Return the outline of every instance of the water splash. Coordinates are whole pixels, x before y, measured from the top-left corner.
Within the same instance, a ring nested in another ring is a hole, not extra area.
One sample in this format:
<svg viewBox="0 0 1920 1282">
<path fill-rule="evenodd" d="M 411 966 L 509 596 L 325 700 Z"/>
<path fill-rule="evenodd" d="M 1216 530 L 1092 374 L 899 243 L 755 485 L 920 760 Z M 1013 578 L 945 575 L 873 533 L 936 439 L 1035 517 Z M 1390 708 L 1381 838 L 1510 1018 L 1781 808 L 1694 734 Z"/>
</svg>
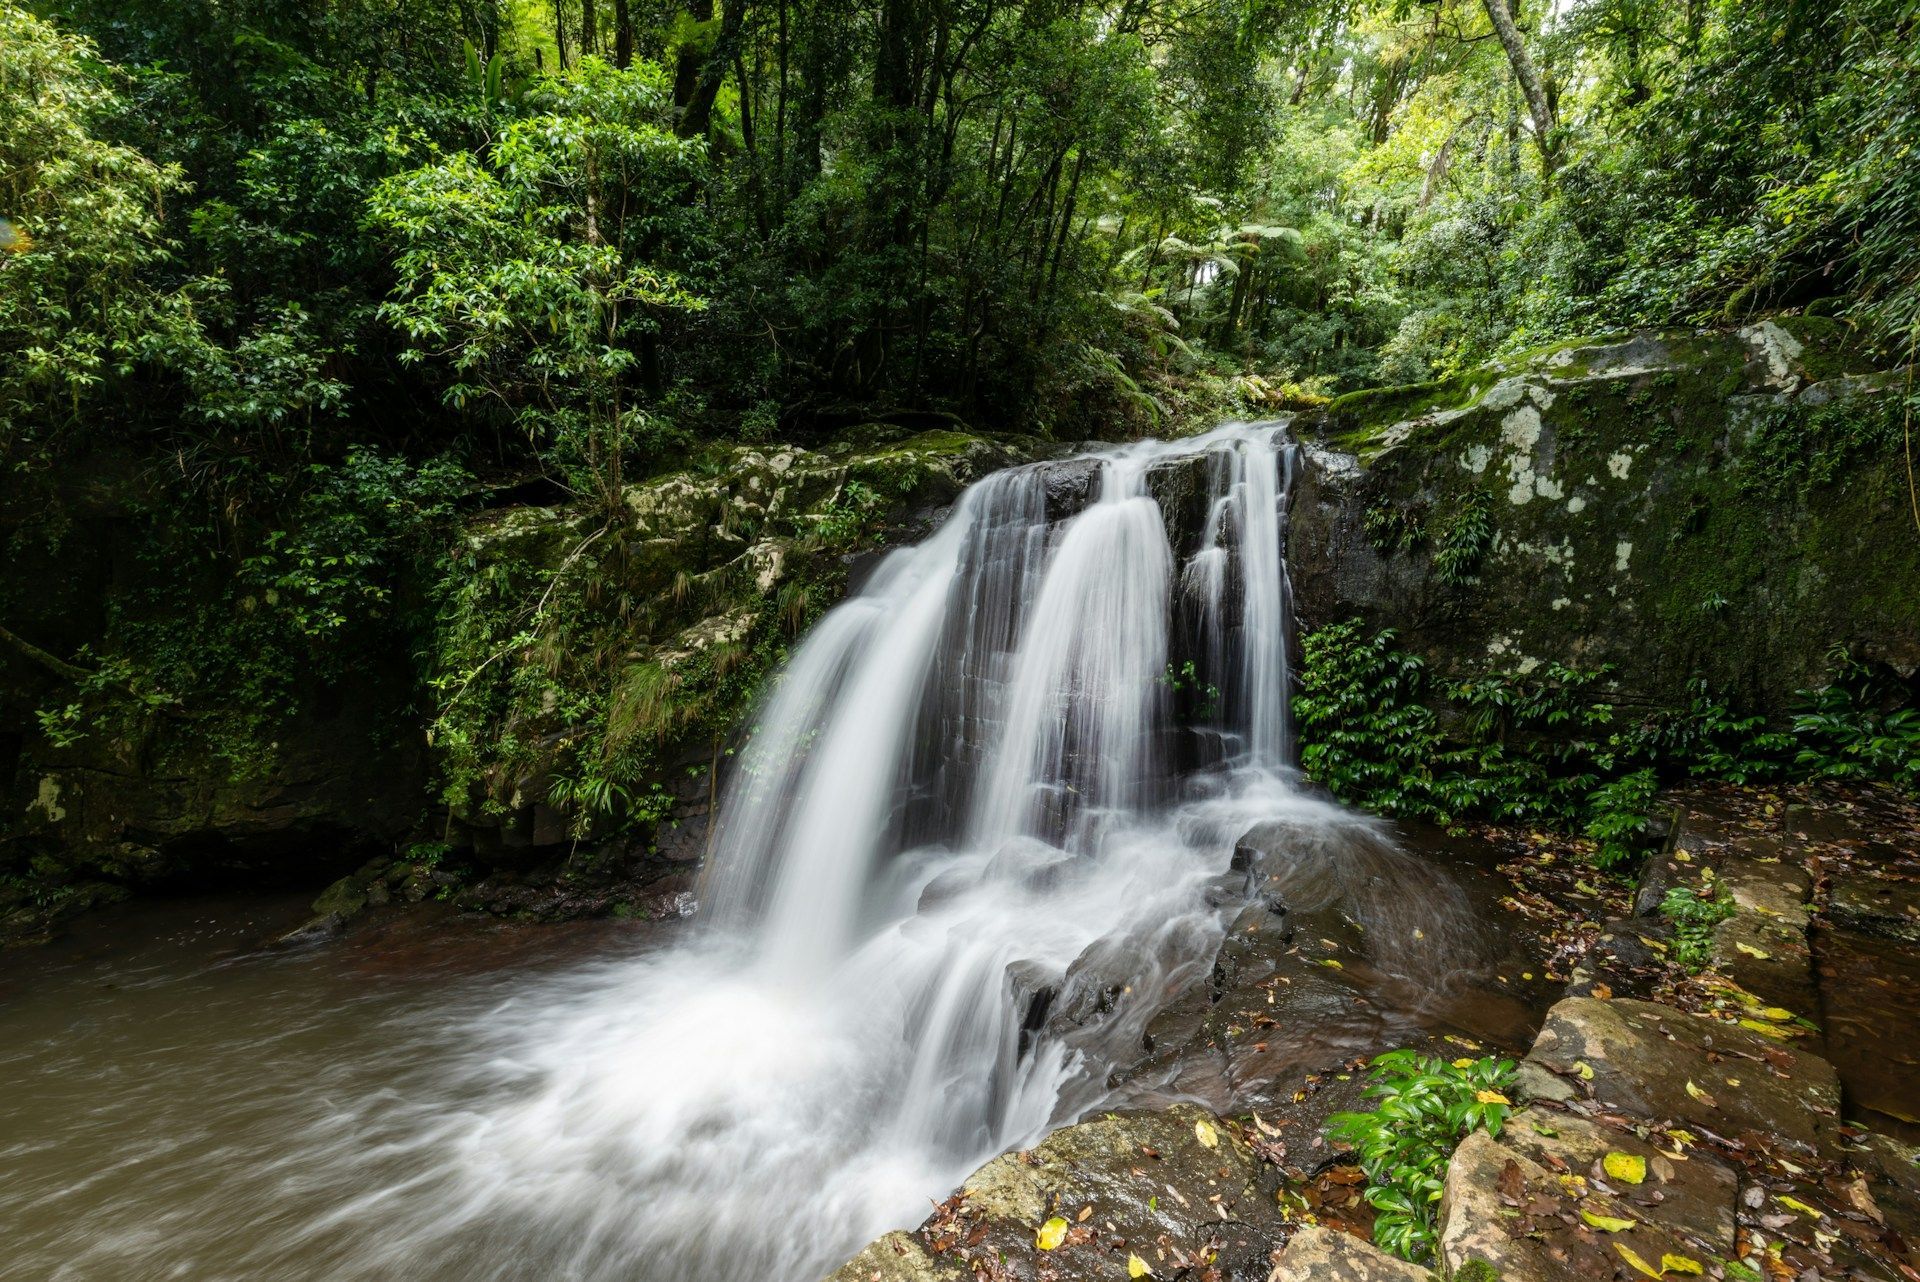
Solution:
<svg viewBox="0 0 1920 1282">
<path fill-rule="evenodd" d="M 890 553 L 861 592 L 823 618 L 776 683 L 722 803 L 702 943 L 611 969 L 490 1020 L 497 1052 L 474 1066 L 478 1113 L 421 1126 L 401 1142 L 417 1154 L 436 1222 L 390 1236 L 365 1272 L 457 1248 L 474 1276 L 490 1277 L 487 1238 L 534 1225 L 565 1277 L 633 1270 L 654 1282 L 710 1282 L 747 1276 L 810 1282 L 879 1230 L 911 1223 L 986 1156 L 1028 1141 L 1100 1100 L 1107 1067 L 1136 1051 L 1145 1019 L 1205 969 L 1222 932 L 1217 886 L 1238 836 L 1262 819 L 1324 824 L 1333 812 L 1293 790 L 1286 776 L 1287 593 L 1281 549 L 1288 453 L 1275 425 L 1231 425 L 1194 440 L 1120 447 L 1071 465 L 1096 469 L 1091 502 L 1060 495 L 1061 465 L 1010 468 L 969 488 L 931 539 Z M 1196 548 L 1178 564 L 1174 540 L 1194 541 L 1156 495 L 1191 491 L 1205 504 Z M 343 1207 L 347 1219 L 372 1213 L 391 1188 Z M 1181 680 L 1208 693 L 1174 706 Z M 1217 745 L 1196 756 L 1183 735 Z"/>
</svg>

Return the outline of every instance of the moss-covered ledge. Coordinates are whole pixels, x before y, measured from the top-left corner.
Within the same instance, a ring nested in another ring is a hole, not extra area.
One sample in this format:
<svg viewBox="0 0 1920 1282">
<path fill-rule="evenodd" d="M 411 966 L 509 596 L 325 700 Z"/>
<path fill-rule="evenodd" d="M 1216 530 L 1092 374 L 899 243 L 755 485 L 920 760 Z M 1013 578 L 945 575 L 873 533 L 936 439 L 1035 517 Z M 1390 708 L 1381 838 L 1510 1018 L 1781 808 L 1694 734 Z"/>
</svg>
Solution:
<svg viewBox="0 0 1920 1282">
<path fill-rule="evenodd" d="M 1443 673 L 1526 672 L 1545 663 L 1611 668 L 1618 701 L 1678 705 L 1697 678 L 1734 703 L 1777 714 L 1799 689 L 1820 684 L 1834 646 L 1909 672 L 1920 665 L 1920 535 L 1910 503 L 1903 438 L 1906 373 L 1864 366 L 1833 322 L 1795 318 L 1764 321 L 1735 331 L 1669 333 L 1560 344 L 1437 384 L 1355 393 L 1295 422 L 1306 452 L 1291 521 L 1290 565 L 1302 621 L 1309 626 L 1351 617 L 1395 630 Z"/>
</svg>

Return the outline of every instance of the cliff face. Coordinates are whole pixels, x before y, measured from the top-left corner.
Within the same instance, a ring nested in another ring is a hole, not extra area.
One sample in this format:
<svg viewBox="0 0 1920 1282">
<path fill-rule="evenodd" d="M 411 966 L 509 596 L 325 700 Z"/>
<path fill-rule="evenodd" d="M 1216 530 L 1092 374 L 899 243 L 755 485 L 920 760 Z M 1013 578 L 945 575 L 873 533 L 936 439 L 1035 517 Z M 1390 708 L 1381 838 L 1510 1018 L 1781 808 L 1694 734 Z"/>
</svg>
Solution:
<svg viewBox="0 0 1920 1282">
<path fill-rule="evenodd" d="M 1907 373 L 1866 372 L 1830 322 L 1766 321 L 1730 334 L 1669 334 L 1557 346 L 1448 382 L 1354 394 L 1295 424 L 1305 448 L 1291 519 L 1290 568 L 1303 627 L 1357 617 L 1373 628 L 1392 627 L 1443 674 L 1525 673 L 1546 664 L 1607 666 L 1620 703 L 1681 704 L 1696 678 L 1736 704 L 1777 715 L 1797 690 L 1820 683 L 1835 645 L 1909 673 L 1920 664 L 1920 544 L 1903 437 Z"/>
</svg>

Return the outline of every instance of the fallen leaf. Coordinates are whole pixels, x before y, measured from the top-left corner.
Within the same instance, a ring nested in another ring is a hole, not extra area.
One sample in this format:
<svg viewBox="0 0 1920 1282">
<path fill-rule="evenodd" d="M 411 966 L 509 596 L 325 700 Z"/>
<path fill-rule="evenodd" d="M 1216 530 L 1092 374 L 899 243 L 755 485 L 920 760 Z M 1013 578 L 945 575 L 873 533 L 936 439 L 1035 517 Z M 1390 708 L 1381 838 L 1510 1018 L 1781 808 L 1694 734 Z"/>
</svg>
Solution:
<svg viewBox="0 0 1920 1282">
<path fill-rule="evenodd" d="M 1697 1261 L 1689 1257 L 1673 1253 L 1666 1253 L 1661 1258 L 1661 1272 L 1665 1272 L 1695 1274 L 1703 1274 L 1703 1266 Z"/>
<path fill-rule="evenodd" d="M 1218 1144 L 1218 1133 L 1212 1124 L 1202 1117 L 1195 1122 L 1194 1131 L 1198 1142 L 1203 1146 L 1210 1149 L 1216 1148 Z"/>
<path fill-rule="evenodd" d="M 1769 952 L 1744 942 L 1738 942 L 1735 946 L 1737 950 L 1755 958 L 1765 960 L 1772 956 Z"/>
<path fill-rule="evenodd" d="M 1572 1067 L 1574 1073 L 1583 1081 L 1592 1081 L 1595 1075 L 1592 1067 L 1584 1061 L 1576 1061 Z"/>
<path fill-rule="evenodd" d="M 1590 1226 L 1609 1233 L 1622 1231 L 1634 1227 L 1638 1221 L 1626 1218 L 1602 1215 L 1583 1208 L 1580 1212 L 1581 1218 Z"/>
<path fill-rule="evenodd" d="M 1696 1085 L 1690 1078 L 1685 1083 L 1685 1091 L 1693 1098 L 1704 1103 L 1709 1107 L 1717 1108 L 1717 1102 L 1712 1095 Z"/>
<path fill-rule="evenodd" d="M 1638 1185 L 1645 1180 L 1648 1165 L 1643 1157 L 1623 1152 L 1611 1151 L 1603 1157 L 1603 1168 L 1608 1176 L 1628 1184 Z"/>
<path fill-rule="evenodd" d="M 1655 1279 L 1661 1278 L 1661 1274 L 1634 1251 L 1623 1244 L 1617 1242 L 1613 1244 L 1615 1249 L 1629 1265 L 1646 1276 Z"/>
<path fill-rule="evenodd" d="M 1083 1223 L 1092 1217 L 1093 1211 L 1091 1204 L 1087 1204 L 1076 1217 L 1076 1222 Z"/>
<path fill-rule="evenodd" d="M 1738 1026 L 1771 1038 L 1785 1039 L 1800 1035 L 1794 1030 L 1748 1018 L 1738 1020 Z"/>
<path fill-rule="evenodd" d="M 1783 1205 L 1793 1210 L 1819 1219 L 1823 1215 L 1818 1209 L 1804 1202 L 1789 1196 L 1781 1195 L 1777 1200 Z"/>
<path fill-rule="evenodd" d="M 1476 1101 L 1482 1104 L 1497 1104 L 1510 1105 L 1511 1101 L 1504 1095 L 1498 1092 L 1489 1090 L 1478 1090 L 1476 1094 Z"/>
<path fill-rule="evenodd" d="M 1152 1268 L 1138 1255 L 1130 1254 L 1128 1258 L 1128 1278 L 1135 1279 L 1152 1275 Z"/>
<path fill-rule="evenodd" d="M 1044 1251 L 1050 1251 L 1059 1247 L 1065 1239 L 1069 1228 L 1068 1222 L 1063 1217 L 1055 1216 L 1044 1222 L 1037 1231 L 1035 1241 L 1037 1248 Z"/>
</svg>

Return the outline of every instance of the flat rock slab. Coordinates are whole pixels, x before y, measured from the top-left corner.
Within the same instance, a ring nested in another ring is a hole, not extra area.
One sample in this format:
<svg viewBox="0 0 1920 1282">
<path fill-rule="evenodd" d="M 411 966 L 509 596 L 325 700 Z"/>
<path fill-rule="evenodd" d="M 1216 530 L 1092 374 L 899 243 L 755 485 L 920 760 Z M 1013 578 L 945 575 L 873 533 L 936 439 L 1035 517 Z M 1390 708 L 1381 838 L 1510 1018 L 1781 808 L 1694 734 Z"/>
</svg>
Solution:
<svg viewBox="0 0 1920 1282">
<path fill-rule="evenodd" d="M 1911 943 L 1920 943 L 1920 882 L 1879 877 L 1857 870 L 1834 874 L 1830 884 L 1826 914 L 1833 923 L 1853 930 Z"/>
<path fill-rule="evenodd" d="M 1230 1125 L 1205 1110 L 1182 1104 L 1163 1111 L 1107 1113 L 1056 1132 L 1030 1151 L 1003 1154 L 984 1165 L 915 1232 L 881 1237 L 831 1276 L 828 1282 L 943 1282 L 974 1278 L 974 1263 L 993 1264 L 993 1277 L 1009 1282 L 1059 1282 L 1127 1276 L 1129 1256 L 1137 1256 L 1162 1278 L 1211 1265 L 1223 1282 L 1265 1282 L 1273 1266 L 1273 1246 L 1284 1238 L 1288 1227 L 1277 1202 L 1278 1172 L 1262 1165 Z M 1042 1250 L 1036 1240 L 1041 1227 L 1056 1216 L 1067 1224 L 1056 1247 Z"/>
<path fill-rule="evenodd" d="M 1807 906 L 1812 894 L 1812 880 L 1799 855 L 1776 838 L 1754 837 L 1737 841 L 1722 863 L 1720 882 L 1739 910 L 1757 913 L 1803 931 L 1808 923 Z"/>
<path fill-rule="evenodd" d="M 1735 1244 L 1737 1178 L 1731 1167 L 1701 1151 L 1676 1157 L 1631 1132 L 1568 1113 L 1533 1107 L 1512 1116 L 1500 1136 L 1506 1146 L 1557 1173 L 1575 1173 L 1634 1208 L 1634 1215 L 1673 1230 L 1714 1254 L 1731 1255 Z M 1609 1154 L 1626 1154 L 1644 1163 L 1643 1179 L 1636 1184 L 1606 1174 L 1604 1163 Z"/>
<path fill-rule="evenodd" d="M 1782 1007 L 1811 1020 L 1819 1014 L 1819 1001 L 1814 979 L 1813 962 L 1803 918 L 1798 925 L 1756 912 L 1743 910 L 1716 925 L 1711 945 L 1711 967 L 1768 1005 Z"/>
<path fill-rule="evenodd" d="M 1525 1064 L 1527 1088 L 1549 1098 L 1594 1101 L 1608 1108 L 1750 1144 L 1777 1141 L 1808 1153 L 1825 1148 L 1838 1114 L 1841 1088 L 1829 1062 L 1742 1028 L 1647 1002 L 1569 998 L 1553 1007 Z"/>
<path fill-rule="evenodd" d="M 1481 1131 L 1463 1140 L 1450 1161 L 1441 1214 L 1440 1255 L 1450 1273 L 1478 1260 L 1492 1267 L 1503 1282 L 1595 1282 L 1661 1272 L 1665 1260 L 1685 1258 L 1704 1269 L 1709 1251 L 1647 1217 L 1645 1210 L 1603 1190 L 1599 1184 L 1578 1173 L 1556 1171 Z"/>
<path fill-rule="evenodd" d="M 1389 1255 L 1358 1237 L 1318 1226 L 1310 1226 L 1303 1229 L 1290 1241 L 1267 1282 L 1429 1282 L 1431 1276 L 1427 1270 Z"/>
</svg>

